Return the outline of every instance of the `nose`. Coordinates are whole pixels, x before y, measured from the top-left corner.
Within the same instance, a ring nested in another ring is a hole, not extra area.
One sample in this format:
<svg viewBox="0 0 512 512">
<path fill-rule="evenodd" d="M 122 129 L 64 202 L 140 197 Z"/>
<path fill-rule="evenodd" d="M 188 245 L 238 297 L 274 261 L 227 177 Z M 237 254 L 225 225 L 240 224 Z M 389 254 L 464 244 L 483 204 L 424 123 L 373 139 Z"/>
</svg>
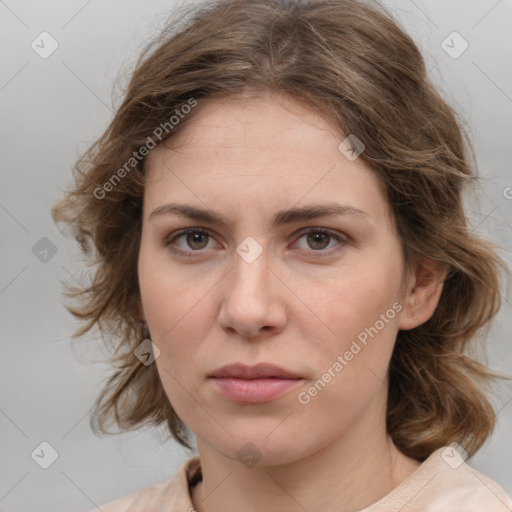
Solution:
<svg viewBox="0 0 512 512">
<path fill-rule="evenodd" d="M 234 266 L 224 279 L 223 298 L 218 317 L 219 325 L 231 335 L 236 334 L 246 339 L 265 338 L 277 334 L 283 330 L 287 320 L 287 310 L 285 304 L 285 287 L 273 270 L 269 268 L 265 251 L 256 260 L 249 264 L 236 254 L 234 261 Z"/>
</svg>

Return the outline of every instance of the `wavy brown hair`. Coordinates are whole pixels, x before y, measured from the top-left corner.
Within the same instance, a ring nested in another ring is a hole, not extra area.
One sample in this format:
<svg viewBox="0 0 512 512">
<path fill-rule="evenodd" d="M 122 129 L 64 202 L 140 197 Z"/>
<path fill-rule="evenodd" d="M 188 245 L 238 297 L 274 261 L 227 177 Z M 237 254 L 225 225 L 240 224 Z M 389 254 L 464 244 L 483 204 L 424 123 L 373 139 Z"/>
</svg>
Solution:
<svg viewBox="0 0 512 512">
<path fill-rule="evenodd" d="M 132 352 L 147 335 L 136 310 L 140 299 L 137 268 L 145 169 L 142 149 L 155 134 L 157 128 L 180 112 L 179 122 L 168 135 L 172 136 L 194 116 L 183 106 L 219 95 L 240 96 L 246 94 L 281 93 L 305 103 L 335 120 L 343 134 L 354 134 L 367 146 L 360 157 L 370 164 L 385 187 L 403 252 L 406 270 L 413 268 L 422 257 L 443 264 L 449 269 L 437 309 L 429 321 L 410 331 L 399 331 L 389 369 L 387 429 L 396 446 L 408 456 L 421 461 L 438 448 L 457 440 L 472 455 L 492 432 L 496 416 L 488 396 L 497 374 L 471 356 L 474 345 L 500 306 L 500 271 L 506 268 L 492 246 L 479 238 L 469 229 L 463 206 L 463 192 L 477 180 L 467 153 L 475 160 L 471 143 L 455 111 L 442 98 L 428 78 L 423 57 L 413 41 L 383 7 L 356 0 L 222 0 L 183 9 L 169 19 L 164 29 L 141 52 L 121 103 L 106 131 L 75 164 L 73 185 L 53 207 L 54 221 L 68 223 L 94 269 L 89 286 L 68 286 L 67 295 L 77 302 L 66 308 L 84 323 L 72 336 L 78 339 L 96 325 L 109 345 L 118 338 L 112 359 L 115 368 L 97 400 L 92 423 L 96 432 L 109 433 L 108 426 L 114 421 L 122 431 L 145 425 L 167 425 L 171 435 L 189 448 L 189 431 L 177 415 L 164 392 L 155 364 L 145 366 Z"/>
</svg>

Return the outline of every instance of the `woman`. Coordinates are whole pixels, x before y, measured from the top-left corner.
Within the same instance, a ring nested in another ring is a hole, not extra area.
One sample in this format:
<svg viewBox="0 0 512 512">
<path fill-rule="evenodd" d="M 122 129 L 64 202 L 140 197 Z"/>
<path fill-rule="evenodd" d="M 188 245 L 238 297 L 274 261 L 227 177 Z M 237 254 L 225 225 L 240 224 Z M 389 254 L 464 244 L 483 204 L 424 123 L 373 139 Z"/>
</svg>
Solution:
<svg viewBox="0 0 512 512">
<path fill-rule="evenodd" d="M 108 341 L 117 336 L 115 371 L 98 399 L 95 417 L 98 431 L 107 432 L 112 419 L 122 429 L 165 423 L 176 440 L 190 448 L 190 431 L 195 435 L 199 455 L 188 460 L 173 478 L 100 507 L 104 512 L 173 510 L 209 512 L 238 510 L 377 511 L 512 510 L 512 501 L 497 484 L 464 463 L 491 434 L 495 416 L 485 390 L 497 375 L 466 354 L 476 336 L 500 309 L 499 272 L 503 264 L 490 245 L 474 236 L 467 227 L 461 195 L 473 178 L 456 115 L 428 82 L 423 58 L 413 42 L 383 10 L 354 0 L 278 1 L 222 0 L 193 9 L 183 23 L 173 23 L 142 53 L 124 99 L 107 131 L 77 163 L 76 184 L 53 209 L 55 221 L 71 222 L 86 254 L 96 251 L 97 269 L 90 288 L 69 292 L 82 301 L 70 310 L 84 322 L 76 337 L 98 324 Z"/>
</svg>

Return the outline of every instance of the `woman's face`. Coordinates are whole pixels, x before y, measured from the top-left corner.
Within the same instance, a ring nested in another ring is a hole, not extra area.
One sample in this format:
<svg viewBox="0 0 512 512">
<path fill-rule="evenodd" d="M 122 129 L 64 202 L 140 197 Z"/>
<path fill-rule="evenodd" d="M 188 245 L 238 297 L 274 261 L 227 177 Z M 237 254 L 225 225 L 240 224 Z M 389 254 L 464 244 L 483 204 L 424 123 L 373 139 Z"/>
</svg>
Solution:
<svg viewBox="0 0 512 512">
<path fill-rule="evenodd" d="M 161 350 L 156 362 L 167 396 L 178 414 L 197 436 L 198 442 L 235 461 L 248 452 L 268 464 L 292 462 L 314 453 L 357 429 L 381 429 L 387 394 L 387 370 L 395 339 L 404 317 L 401 290 L 403 266 L 400 243 L 393 226 L 383 188 L 367 164 L 338 148 L 342 141 L 333 124 L 317 112 L 281 96 L 265 96 L 258 99 L 211 99 L 200 102 L 189 125 L 165 144 L 156 147 L 148 157 L 142 233 L 138 267 L 143 312 L 154 344 Z M 264 362 L 282 368 L 296 378 L 276 378 L 277 369 L 267 374 L 221 374 L 219 368 L 237 363 L 251 367 Z M 332 214 L 307 215 L 307 209 L 332 209 Z M 192 227 L 200 231 L 188 235 L 179 233 Z"/>
</svg>

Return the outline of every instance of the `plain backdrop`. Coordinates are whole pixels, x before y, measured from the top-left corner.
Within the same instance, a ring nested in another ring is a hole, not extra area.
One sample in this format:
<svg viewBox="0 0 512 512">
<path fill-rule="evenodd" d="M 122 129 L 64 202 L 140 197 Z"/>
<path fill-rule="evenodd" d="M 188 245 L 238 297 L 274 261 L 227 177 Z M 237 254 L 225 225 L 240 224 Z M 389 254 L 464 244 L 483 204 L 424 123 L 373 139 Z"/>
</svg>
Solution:
<svg viewBox="0 0 512 512">
<path fill-rule="evenodd" d="M 1 438 L 0 510 L 14 512 L 36 510 L 43 512 L 84 511 L 138 489 L 170 478 L 190 454 L 173 442 L 162 443 L 163 435 L 154 429 L 98 439 L 90 430 L 89 415 L 94 399 L 110 368 L 99 361 L 103 356 L 94 337 L 73 346 L 69 336 L 77 326 L 63 306 L 61 279 L 83 279 L 78 250 L 68 232 L 60 233 L 50 217 L 50 207 L 70 180 L 72 167 L 79 154 L 103 132 L 120 102 L 114 84 L 119 71 L 128 69 L 144 42 L 155 34 L 175 4 L 173 0 L 126 1 L 106 0 L 52 0 L 46 1 L 0 0 L 0 44 L 2 59 L 0 78 L 1 137 L 2 141 L 0 207 L 2 258 L 0 274 L 0 304 L 2 321 L 0 426 Z M 445 98 L 456 108 L 466 122 L 475 145 L 483 188 L 479 203 L 469 204 L 474 231 L 500 244 L 502 256 L 510 263 L 512 232 L 511 116 L 512 112 L 512 0 L 388 0 L 384 1 L 423 50 L 431 76 Z M 503 387 L 497 400 L 498 424 L 494 436 L 468 463 L 497 482 L 512 495 L 512 388 Z M 492 368 L 512 374 L 511 330 L 512 326 L 510 286 L 503 293 L 503 308 L 489 336 L 488 362 Z M 41 453 L 53 464 L 44 470 Z M 41 55 L 58 45 L 55 51 L 45 58 Z"/>
</svg>

